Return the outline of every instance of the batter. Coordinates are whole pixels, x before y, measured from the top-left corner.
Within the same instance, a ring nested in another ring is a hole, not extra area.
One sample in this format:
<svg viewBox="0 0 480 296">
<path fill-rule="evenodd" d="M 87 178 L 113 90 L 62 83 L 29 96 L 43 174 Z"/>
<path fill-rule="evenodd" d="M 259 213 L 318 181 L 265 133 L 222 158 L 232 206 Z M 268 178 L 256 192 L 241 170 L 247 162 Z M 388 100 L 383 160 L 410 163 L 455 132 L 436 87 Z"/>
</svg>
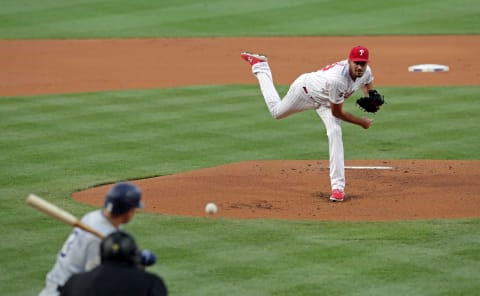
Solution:
<svg viewBox="0 0 480 296">
<path fill-rule="evenodd" d="M 345 197 L 345 180 L 344 153 L 341 123 L 345 121 L 358 125 L 365 129 L 369 128 L 374 120 L 364 117 L 358 117 L 343 110 L 343 102 L 360 88 L 367 97 L 369 90 L 373 89 L 374 76 L 368 63 L 369 59 L 369 50 L 361 45 L 351 48 L 348 59 L 336 62 L 317 71 L 300 75 L 291 85 L 286 95 L 281 99 L 274 85 L 271 71 L 266 56 L 247 52 L 242 52 L 240 56 L 252 66 L 252 73 L 257 77 L 264 100 L 273 118 L 281 119 L 298 112 L 314 109 L 322 120 L 326 128 L 329 145 L 329 153 L 330 175 L 332 193 L 330 197 L 331 201 L 343 201 Z"/>
<path fill-rule="evenodd" d="M 100 246 L 101 240 L 92 234 L 76 227 L 72 232 L 65 242 L 57 257 L 55 264 L 46 277 L 46 285 L 38 296 L 58 296 L 62 287 L 71 275 L 91 270 L 100 264 Z M 86 214 L 81 220 L 82 223 L 96 230 L 105 236 L 121 228 L 122 225 L 128 223 L 133 219 L 136 209 L 143 207 L 141 200 L 141 191 L 136 185 L 129 183 L 117 183 L 106 193 L 104 209 L 96 210 Z"/>
</svg>

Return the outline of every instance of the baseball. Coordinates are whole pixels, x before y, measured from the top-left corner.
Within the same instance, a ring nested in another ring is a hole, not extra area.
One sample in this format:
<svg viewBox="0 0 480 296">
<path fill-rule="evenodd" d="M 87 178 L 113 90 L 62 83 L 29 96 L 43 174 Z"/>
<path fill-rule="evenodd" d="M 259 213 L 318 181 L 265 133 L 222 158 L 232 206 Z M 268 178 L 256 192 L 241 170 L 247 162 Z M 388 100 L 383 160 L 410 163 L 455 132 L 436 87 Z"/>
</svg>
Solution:
<svg viewBox="0 0 480 296">
<path fill-rule="evenodd" d="M 207 203 L 207 205 L 205 207 L 205 212 L 208 214 L 215 214 L 217 211 L 218 210 L 217 207 L 215 203 Z"/>
</svg>

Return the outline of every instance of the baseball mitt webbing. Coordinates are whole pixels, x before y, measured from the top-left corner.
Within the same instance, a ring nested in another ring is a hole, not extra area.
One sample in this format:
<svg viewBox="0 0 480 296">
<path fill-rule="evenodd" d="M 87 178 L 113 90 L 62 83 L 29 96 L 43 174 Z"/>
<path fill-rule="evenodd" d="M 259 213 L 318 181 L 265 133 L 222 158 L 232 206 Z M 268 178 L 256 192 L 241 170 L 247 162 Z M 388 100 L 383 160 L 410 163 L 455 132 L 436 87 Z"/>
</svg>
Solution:
<svg viewBox="0 0 480 296">
<path fill-rule="evenodd" d="M 374 113 L 378 111 L 380 108 L 385 102 L 384 100 L 384 96 L 379 93 L 375 90 L 374 91 L 373 89 L 368 91 L 368 97 L 365 96 L 358 99 L 357 99 L 356 103 L 359 107 L 361 109 L 366 112 Z"/>
</svg>

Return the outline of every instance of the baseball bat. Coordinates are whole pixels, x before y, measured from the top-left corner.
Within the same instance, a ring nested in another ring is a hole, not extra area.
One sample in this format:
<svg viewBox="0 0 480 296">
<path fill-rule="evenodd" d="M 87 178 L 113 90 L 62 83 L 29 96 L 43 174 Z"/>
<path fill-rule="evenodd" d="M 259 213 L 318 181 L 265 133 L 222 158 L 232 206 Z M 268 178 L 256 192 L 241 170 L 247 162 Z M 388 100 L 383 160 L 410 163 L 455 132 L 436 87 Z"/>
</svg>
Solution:
<svg viewBox="0 0 480 296">
<path fill-rule="evenodd" d="M 27 204 L 36 209 L 71 226 L 80 228 L 92 234 L 93 234 L 102 239 L 104 238 L 104 235 L 90 227 L 81 222 L 80 220 L 70 213 L 45 200 L 38 196 L 34 194 L 29 194 L 26 200 Z"/>
</svg>

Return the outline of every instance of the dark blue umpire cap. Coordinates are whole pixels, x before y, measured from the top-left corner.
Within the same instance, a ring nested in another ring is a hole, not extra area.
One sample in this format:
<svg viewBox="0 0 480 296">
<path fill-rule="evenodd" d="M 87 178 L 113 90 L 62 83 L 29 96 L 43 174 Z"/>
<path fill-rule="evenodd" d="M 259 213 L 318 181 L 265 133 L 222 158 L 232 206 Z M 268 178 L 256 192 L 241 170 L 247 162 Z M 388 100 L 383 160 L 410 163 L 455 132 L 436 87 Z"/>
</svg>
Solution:
<svg viewBox="0 0 480 296">
<path fill-rule="evenodd" d="M 143 208 L 143 204 L 141 201 L 141 191 L 136 185 L 126 182 L 116 184 L 107 192 L 104 205 L 105 209 L 114 215 L 118 215 L 126 213 L 134 208 Z"/>
</svg>

